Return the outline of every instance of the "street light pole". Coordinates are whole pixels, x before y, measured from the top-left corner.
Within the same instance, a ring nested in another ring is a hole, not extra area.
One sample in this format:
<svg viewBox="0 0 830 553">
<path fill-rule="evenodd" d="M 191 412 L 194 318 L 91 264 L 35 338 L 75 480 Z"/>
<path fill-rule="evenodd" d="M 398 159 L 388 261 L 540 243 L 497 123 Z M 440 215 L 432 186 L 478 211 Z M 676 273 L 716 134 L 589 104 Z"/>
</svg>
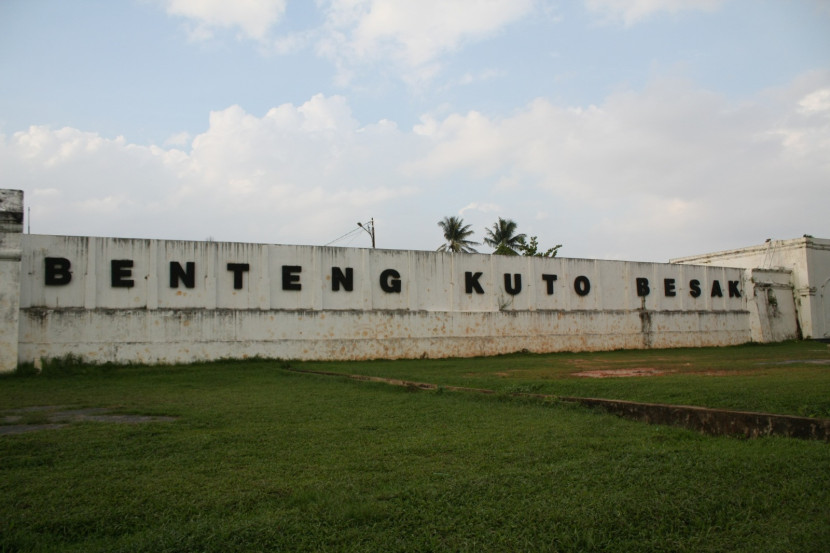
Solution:
<svg viewBox="0 0 830 553">
<path fill-rule="evenodd" d="M 371 238 L 372 242 L 372 247 L 374 250 L 376 246 L 375 243 L 375 227 L 373 217 L 366 226 L 359 222 L 356 224 L 361 228 L 369 234 Z"/>
</svg>

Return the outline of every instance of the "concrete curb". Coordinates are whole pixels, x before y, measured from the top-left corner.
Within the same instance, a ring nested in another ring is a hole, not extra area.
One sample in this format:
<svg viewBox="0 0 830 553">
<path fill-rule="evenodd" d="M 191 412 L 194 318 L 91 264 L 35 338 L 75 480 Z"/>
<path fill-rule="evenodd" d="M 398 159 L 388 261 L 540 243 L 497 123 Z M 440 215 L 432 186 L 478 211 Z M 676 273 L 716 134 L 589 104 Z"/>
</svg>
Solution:
<svg viewBox="0 0 830 553">
<path fill-rule="evenodd" d="M 644 403 L 596 398 L 568 397 L 560 397 L 560 401 L 569 401 L 592 407 L 600 407 L 610 413 L 629 419 L 648 423 L 678 426 L 711 435 L 742 436 L 748 438 L 767 436 L 775 436 L 830 441 L 830 420 L 795 416 L 764 413 L 735 411 L 694 406 Z"/>
<path fill-rule="evenodd" d="M 510 393 L 509 396 L 576 403 L 588 407 L 598 407 L 608 412 L 627 419 L 641 422 L 682 427 L 715 436 L 739 436 L 747 438 L 774 436 L 818 440 L 830 442 L 830 419 L 823 419 L 775 414 L 714 409 L 696 406 L 644 403 L 619 400 L 524 393 Z M 421 390 L 441 390 L 495 395 L 495 390 L 450 386 L 440 386 L 436 384 L 372 376 L 287 368 L 286 370 L 299 373 L 338 377 L 367 382 L 375 382 Z"/>
</svg>

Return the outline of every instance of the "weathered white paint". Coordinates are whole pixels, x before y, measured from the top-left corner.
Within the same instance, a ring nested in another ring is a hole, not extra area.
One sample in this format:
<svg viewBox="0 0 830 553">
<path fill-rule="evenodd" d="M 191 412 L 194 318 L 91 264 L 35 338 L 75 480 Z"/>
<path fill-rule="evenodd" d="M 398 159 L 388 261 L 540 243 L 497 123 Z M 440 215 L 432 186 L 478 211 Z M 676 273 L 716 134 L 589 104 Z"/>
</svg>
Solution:
<svg viewBox="0 0 830 553">
<path fill-rule="evenodd" d="M 719 267 L 700 267 L 663 264 L 558 258 L 550 259 L 470 254 L 231 243 L 170 241 L 110 238 L 23 235 L 23 279 L 20 295 L 20 308 L 150 309 L 315 310 L 382 310 L 476 312 L 556 310 L 611 310 L 702 311 L 747 310 L 744 296 L 728 297 L 728 281 L 741 283 L 744 271 Z M 72 282 L 65 285 L 45 285 L 45 258 L 64 258 L 71 263 Z M 170 287 L 170 262 L 195 262 L 196 284 L 193 289 Z M 130 288 L 111 287 L 111 261 L 133 260 L 129 278 L 134 281 Z M 332 267 L 354 269 L 354 292 L 331 290 Z M 380 285 L 382 273 L 389 268 L 400 274 L 401 293 L 386 293 Z M 283 290 L 283 267 L 302 267 L 294 274 L 301 290 Z M 229 263 L 247 264 L 242 290 L 234 290 L 234 272 L 226 267 Z M 512 296 L 505 288 L 504 275 L 521 275 L 522 292 Z M 464 289 L 466 273 L 482 273 L 478 281 L 484 293 L 469 293 Z M 636 296 L 635 279 L 649 278 L 651 293 L 643 298 Z M 590 292 L 582 297 L 573 289 L 576 278 L 585 277 L 590 281 Z M 662 292 L 665 278 L 676 279 L 676 295 L 670 298 Z M 689 280 L 699 279 L 704 292 L 696 299 L 689 294 Z M 553 294 L 548 294 L 544 274 L 556 275 Z M 710 291 L 715 280 L 720 283 L 723 297 L 712 297 Z"/>
<path fill-rule="evenodd" d="M 757 342 L 773 342 L 798 339 L 798 329 L 796 323 L 798 315 L 794 299 L 792 284 L 792 271 L 781 269 L 752 269 L 748 271 L 750 276 L 747 283 L 748 304 L 750 311 L 750 320 L 752 339 Z"/>
<path fill-rule="evenodd" d="M 20 303 L 20 359 L 27 361 L 72 353 L 100 361 L 176 362 L 200 359 L 255 356 L 303 359 L 349 359 L 489 355 L 524 350 L 537 352 L 735 344 L 750 341 L 751 335 L 743 271 L 737 269 L 574 259 L 555 259 L 296 246 L 24 235 Z M 71 263 L 72 280 L 67 285 L 45 286 L 45 258 L 62 257 Z M 195 288 L 170 286 L 170 262 L 195 263 Z M 111 286 L 112 260 L 132 260 L 129 289 Z M 354 270 L 353 291 L 332 291 L 333 267 Z M 400 274 L 401 293 L 383 292 L 380 275 L 389 268 Z M 234 290 L 234 275 L 227 263 L 247 263 L 242 289 Z M 485 293 L 467 292 L 464 273 L 481 274 L 477 281 Z M 650 293 L 644 297 L 637 296 L 636 278 L 648 278 Z M 300 290 L 283 290 L 283 266 L 291 268 L 289 276 Z M 514 287 L 520 274 L 522 291 L 512 296 L 505 285 L 505 273 Z M 580 278 L 590 283 L 590 292 L 578 295 L 573 284 Z M 693 278 L 701 282 L 702 295 L 693 299 L 688 285 Z M 665 295 L 664 279 L 674 279 L 676 296 Z M 724 296 L 712 298 L 711 289 L 717 281 Z M 740 297 L 729 297 L 729 281 L 740 290 Z M 556 275 L 551 295 L 544 275 Z"/>
<path fill-rule="evenodd" d="M 167 363 L 224 358 L 345 359 L 400 358 L 491 355 L 524 350 L 542 352 L 727 345 L 795 337 L 797 304 L 791 300 L 791 270 L 746 270 L 728 267 L 610 261 L 276 245 L 31 235 L 22 235 L 18 215 L 12 215 L 0 238 L 8 254 L 0 264 L 3 370 L 11 370 L 16 363 L 75 354 L 92 361 Z M 171 262 L 186 273 L 192 262 L 194 286 L 188 288 L 180 277 L 171 282 Z M 339 276 L 352 270 L 352 291 L 334 288 Z M 6 206 L 22 215 L 22 196 Z M 636 283 L 648 281 L 648 294 Z"/>
<path fill-rule="evenodd" d="M 17 366 L 18 352 L 19 287 L 20 283 L 21 239 L 23 216 L 23 193 L 19 190 L 8 190 L 0 189 L 0 372 L 11 371 Z"/>
<path fill-rule="evenodd" d="M 489 312 L 469 313 L 392 311 L 388 312 L 308 311 L 303 312 L 216 310 L 169 310 L 135 311 L 67 310 L 59 311 L 25 310 L 21 333 L 21 359 L 26 360 L 75 353 L 87 359 L 101 361 L 180 362 L 204 359 L 262 357 L 292 359 L 349 359 L 486 356 L 525 350 L 539 352 L 731 345 L 750 341 L 746 312 L 692 313 L 683 316 L 677 313 L 656 313 L 652 315 L 650 333 L 645 335 L 637 313 L 613 312 Z M 49 337 L 49 342 L 35 341 Z"/>
<path fill-rule="evenodd" d="M 769 240 L 763 245 L 680 258 L 671 260 L 672 263 L 703 265 L 711 265 L 746 268 L 783 269 L 791 271 L 796 306 L 800 328 L 804 338 L 830 338 L 830 288 L 827 283 L 830 279 L 830 240 L 806 236 L 801 238 L 788 240 Z"/>
</svg>

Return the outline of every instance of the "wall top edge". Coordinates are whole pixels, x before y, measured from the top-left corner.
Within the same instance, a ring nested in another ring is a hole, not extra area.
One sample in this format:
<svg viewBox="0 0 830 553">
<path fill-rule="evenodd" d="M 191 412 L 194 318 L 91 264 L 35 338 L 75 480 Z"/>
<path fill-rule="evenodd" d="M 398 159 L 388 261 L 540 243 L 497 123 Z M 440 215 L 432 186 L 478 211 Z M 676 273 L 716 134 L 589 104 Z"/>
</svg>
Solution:
<svg viewBox="0 0 830 553">
<path fill-rule="evenodd" d="M 800 249 L 830 250 L 830 239 L 817 238 L 806 236 L 801 238 L 777 240 L 771 240 L 763 244 L 734 249 L 713 252 L 675 258 L 670 259 L 668 263 L 677 264 L 694 264 L 695 262 L 702 263 L 722 258 L 732 258 L 738 256 L 742 256 L 765 253 L 770 250 L 782 250 L 787 249 L 791 250 Z"/>
<path fill-rule="evenodd" d="M 402 249 L 341 247 L 307 244 L 293 244 L 217 241 L 174 239 L 142 238 L 42 234 L 32 233 L 22 235 L 24 240 L 39 238 L 64 240 L 99 241 L 109 241 L 127 243 L 142 243 L 148 246 L 152 244 L 173 244 L 214 245 L 218 247 L 265 247 L 288 248 L 307 248 L 320 251 L 377 253 L 384 254 L 408 254 L 441 256 L 451 259 L 485 259 L 502 258 L 506 260 L 526 261 L 530 260 L 545 261 L 561 261 L 608 264 L 613 263 L 632 265 L 655 266 L 664 266 L 669 267 L 676 264 L 672 262 L 633 261 L 617 259 L 610 259 L 563 257 L 548 258 L 521 256 L 498 256 L 492 253 L 455 253 L 441 252 L 434 250 L 408 250 Z M 710 264 L 697 264 L 703 268 L 721 268 L 735 270 L 735 267 L 721 266 Z"/>
<path fill-rule="evenodd" d="M 777 267 L 773 268 L 755 268 L 747 269 L 753 273 L 772 273 L 791 274 L 794 272 L 792 268 L 786 267 Z"/>
</svg>

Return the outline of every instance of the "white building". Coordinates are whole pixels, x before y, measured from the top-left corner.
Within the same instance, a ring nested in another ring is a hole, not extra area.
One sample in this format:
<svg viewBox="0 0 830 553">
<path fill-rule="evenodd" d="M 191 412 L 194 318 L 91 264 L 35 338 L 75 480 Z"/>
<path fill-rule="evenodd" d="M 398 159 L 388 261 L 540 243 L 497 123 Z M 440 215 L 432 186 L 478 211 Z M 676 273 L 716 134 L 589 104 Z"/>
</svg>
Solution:
<svg viewBox="0 0 830 553">
<path fill-rule="evenodd" d="M 672 259 L 671 263 L 701 265 L 707 265 L 778 271 L 789 271 L 791 275 L 788 284 L 794 295 L 800 333 L 805 338 L 819 339 L 830 338 L 830 240 L 805 236 L 797 239 L 781 240 L 767 240 L 764 244 L 738 249 Z"/>
</svg>

